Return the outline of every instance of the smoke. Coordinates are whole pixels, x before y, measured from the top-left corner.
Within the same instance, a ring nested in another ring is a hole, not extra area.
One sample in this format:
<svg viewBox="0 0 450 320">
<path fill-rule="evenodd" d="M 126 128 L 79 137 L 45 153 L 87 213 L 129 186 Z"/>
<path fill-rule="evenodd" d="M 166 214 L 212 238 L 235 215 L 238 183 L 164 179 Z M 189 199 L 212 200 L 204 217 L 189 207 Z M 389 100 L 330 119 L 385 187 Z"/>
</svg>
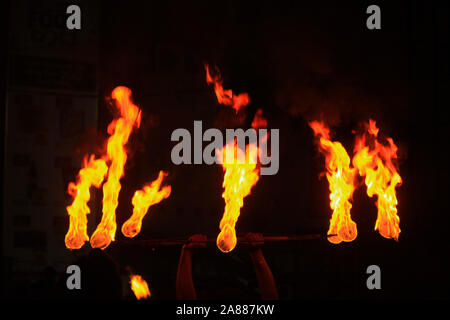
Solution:
<svg viewBox="0 0 450 320">
<path fill-rule="evenodd" d="M 273 92 L 274 104 L 285 112 L 294 117 L 301 117 L 308 121 L 313 120 L 324 120 L 331 126 L 350 125 L 373 118 L 384 123 L 383 117 L 388 114 L 387 119 L 402 119 L 406 106 L 405 70 L 406 62 L 400 51 L 391 54 L 390 59 L 386 58 L 386 52 L 380 49 L 388 44 L 395 47 L 397 39 L 389 37 L 381 44 L 375 41 L 363 31 L 355 31 L 354 25 L 330 17 L 328 23 L 321 28 L 306 27 L 317 24 L 306 20 L 311 19 L 303 15 L 304 24 L 293 21 L 277 21 L 277 27 L 273 28 L 269 25 L 261 31 L 265 36 L 261 38 L 264 55 L 261 61 L 270 82 L 269 86 Z M 394 121 L 389 125 L 395 125 Z"/>
<path fill-rule="evenodd" d="M 343 121 L 351 121 L 355 119 L 365 119 L 366 115 L 380 114 L 378 99 L 365 89 L 360 82 L 360 76 L 351 72 L 344 72 L 337 67 L 334 61 L 336 51 L 331 48 L 324 50 L 323 46 L 316 43 L 303 47 L 283 48 L 286 44 L 276 43 L 277 51 L 270 54 L 283 65 L 276 69 L 272 69 L 275 81 L 275 91 L 274 96 L 275 104 L 284 111 L 295 117 L 304 117 L 307 121 L 318 119 L 324 120 L 331 126 L 337 126 Z"/>
</svg>

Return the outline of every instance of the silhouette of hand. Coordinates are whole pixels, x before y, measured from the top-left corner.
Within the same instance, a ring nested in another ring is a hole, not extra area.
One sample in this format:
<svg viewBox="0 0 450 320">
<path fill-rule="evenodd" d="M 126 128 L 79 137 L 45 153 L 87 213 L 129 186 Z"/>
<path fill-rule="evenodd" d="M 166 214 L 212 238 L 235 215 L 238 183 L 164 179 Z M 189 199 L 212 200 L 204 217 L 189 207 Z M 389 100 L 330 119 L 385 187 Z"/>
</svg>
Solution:
<svg viewBox="0 0 450 320">
<path fill-rule="evenodd" d="M 245 237 L 245 238 L 248 242 L 248 245 L 249 247 L 254 249 L 259 248 L 264 244 L 264 239 L 261 233 L 248 233 Z"/>
<path fill-rule="evenodd" d="M 188 242 L 183 246 L 187 249 L 206 248 L 206 242 L 207 238 L 206 235 L 198 234 L 196 234 L 188 238 Z"/>
</svg>

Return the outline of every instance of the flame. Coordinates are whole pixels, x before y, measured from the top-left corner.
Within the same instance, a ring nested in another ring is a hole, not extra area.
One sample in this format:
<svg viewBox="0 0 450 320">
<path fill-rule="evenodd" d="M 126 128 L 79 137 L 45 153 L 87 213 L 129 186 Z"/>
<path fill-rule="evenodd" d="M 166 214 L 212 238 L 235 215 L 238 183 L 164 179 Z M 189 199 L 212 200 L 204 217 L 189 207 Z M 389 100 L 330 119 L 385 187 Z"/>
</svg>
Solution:
<svg viewBox="0 0 450 320">
<path fill-rule="evenodd" d="M 257 130 L 263 128 L 267 128 L 268 121 L 267 120 L 263 115 L 262 109 L 258 109 L 254 116 L 253 120 L 251 125 L 253 129 Z M 268 130 L 262 139 L 260 139 L 260 143 L 264 144 L 268 142 L 268 139 L 270 135 Z M 261 159 L 262 155 L 262 151 L 263 152 L 262 148 L 258 148 L 258 155 Z"/>
<path fill-rule="evenodd" d="M 221 162 L 224 172 L 224 178 L 223 183 L 224 191 L 222 196 L 225 200 L 225 210 L 222 218 L 220 222 L 220 227 L 221 231 L 217 238 L 217 246 L 223 252 L 230 252 L 236 246 L 237 242 L 235 227 L 237 221 L 240 214 L 240 209 L 243 205 L 243 198 L 250 194 L 251 188 L 256 184 L 259 179 L 259 171 L 257 167 L 257 161 L 258 149 L 255 144 L 251 145 L 247 145 L 245 152 L 237 147 L 236 141 L 230 141 L 222 150 L 216 150 L 217 159 L 224 159 Z M 227 153 L 234 153 L 234 161 L 227 161 Z"/>
<path fill-rule="evenodd" d="M 392 238 L 398 241 L 400 231 L 399 224 L 400 219 L 397 214 L 397 202 L 395 187 L 403 182 L 392 160 L 397 158 L 397 147 L 391 138 L 387 138 L 388 145 L 381 144 L 377 138 L 379 130 L 376 126 L 376 122 L 370 119 L 368 124 L 366 124 L 367 134 L 357 137 L 355 147 L 355 155 L 353 159 L 353 166 L 358 169 L 360 175 L 365 177 L 365 181 L 368 196 L 377 195 L 376 205 L 378 209 L 378 214 L 375 227 L 383 237 L 390 239 Z M 369 148 L 371 144 L 374 148 Z"/>
<path fill-rule="evenodd" d="M 141 276 L 137 275 L 132 275 L 131 274 L 130 279 L 131 288 L 135 295 L 138 300 L 142 299 L 146 299 L 150 298 L 151 294 L 147 283 Z"/>
<path fill-rule="evenodd" d="M 257 112 L 256 112 L 253 120 L 251 126 L 256 130 L 260 128 L 266 128 L 267 126 L 267 120 L 264 118 L 263 113 L 261 109 L 258 109 Z"/>
<path fill-rule="evenodd" d="M 214 77 L 212 77 L 209 71 L 209 66 L 205 63 L 206 77 L 206 82 L 209 84 L 214 84 L 214 88 L 218 102 L 223 105 L 230 106 L 235 110 L 237 114 L 240 108 L 246 106 L 250 101 L 249 95 L 246 93 L 242 93 L 236 96 L 230 89 L 224 91 L 223 84 L 223 80 L 221 77 L 220 71 L 216 68 L 216 73 Z"/>
<path fill-rule="evenodd" d="M 157 179 L 147 185 L 141 190 L 136 191 L 132 199 L 133 209 L 133 213 L 131 217 L 122 225 L 122 233 L 126 236 L 130 238 L 136 236 L 140 232 L 142 224 L 142 220 L 146 214 L 150 206 L 158 203 L 169 196 L 171 192 L 171 186 L 165 186 L 160 191 L 160 186 L 164 177 L 167 176 L 167 173 L 160 171 Z"/>
<path fill-rule="evenodd" d="M 72 204 L 66 208 L 70 218 L 70 222 L 69 229 L 65 237 L 65 244 L 68 249 L 80 249 L 89 238 L 87 234 L 87 216 L 90 212 L 90 209 L 87 204 L 90 199 L 90 194 L 89 190 L 92 185 L 99 188 L 108 170 L 106 163 L 103 159 L 95 159 L 94 154 L 88 159 L 87 156 L 84 160 L 84 164 L 78 175 L 77 183 L 70 182 L 68 188 L 68 193 L 74 198 Z"/>
<path fill-rule="evenodd" d="M 313 130 L 315 135 L 320 137 L 320 152 L 324 154 L 326 165 L 326 175 L 329 183 L 330 195 L 330 206 L 333 210 L 333 212 L 328 233 L 328 240 L 333 243 L 337 244 L 343 241 L 353 241 L 357 235 L 356 223 L 352 221 L 350 214 L 352 206 L 350 200 L 355 188 L 354 181 L 356 170 L 350 167 L 350 158 L 341 143 L 331 141 L 329 135 L 329 129 L 321 122 L 313 121 L 308 124 Z"/>
<path fill-rule="evenodd" d="M 93 234 L 90 241 L 93 248 L 106 248 L 114 239 L 117 226 L 116 223 L 115 213 L 118 203 L 118 198 L 121 187 L 119 180 L 124 174 L 124 167 L 127 157 L 125 146 L 134 127 L 139 127 L 141 118 L 140 109 L 131 102 L 131 89 L 121 86 L 115 88 L 112 93 L 112 98 L 116 101 L 116 105 L 120 112 L 121 117 L 112 121 L 108 127 L 108 133 L 112 136 L 108 139 L 107 146 L 107 155 L 111 162 L 108 173 L 108 178 L 106 182 L 103 186 L 103 213 L 102 220 Z"/>
</svg>

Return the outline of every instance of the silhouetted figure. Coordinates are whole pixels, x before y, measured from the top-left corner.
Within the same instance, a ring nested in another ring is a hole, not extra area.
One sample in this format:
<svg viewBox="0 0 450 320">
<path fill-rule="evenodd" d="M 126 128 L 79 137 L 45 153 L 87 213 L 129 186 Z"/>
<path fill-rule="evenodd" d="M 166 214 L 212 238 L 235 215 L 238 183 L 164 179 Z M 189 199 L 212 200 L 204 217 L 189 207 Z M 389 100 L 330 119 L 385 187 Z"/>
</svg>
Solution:
<svg viewBox="0 0 450 320">
<path fill-rule="evenodd" d="M 206 235 L 192 235 L 189 239 L 187 244 L 183 245 L 178 266 L 176 285 L 176 298 L 182 300 L 196 300 L 197 298 L 196 292 L 192 277 L 192 251 L 196 248 L 206 248 Z M 246 237 L 248 244 L 250 256 L 255 270 L 262 299 L 266 300 L 273 299 L 278 299 L 278 293 L 273 275 L 263 255 L 261 247 L 264 243 L 262 235 L 258 234 L 249 233 Z"/>
<path fill-rule="evenodd" d="M 179 261 L 177 274 L 176 285 L 176 295 L 177 299 L 184 300 L 196 300 L 197 298 L 195 289 L 192 278 L 192 250 L 199 248 L 206 248 L 206 235 L 193 235 L 188 239 L 188 243 L 183 245 Z"/>
</svg>

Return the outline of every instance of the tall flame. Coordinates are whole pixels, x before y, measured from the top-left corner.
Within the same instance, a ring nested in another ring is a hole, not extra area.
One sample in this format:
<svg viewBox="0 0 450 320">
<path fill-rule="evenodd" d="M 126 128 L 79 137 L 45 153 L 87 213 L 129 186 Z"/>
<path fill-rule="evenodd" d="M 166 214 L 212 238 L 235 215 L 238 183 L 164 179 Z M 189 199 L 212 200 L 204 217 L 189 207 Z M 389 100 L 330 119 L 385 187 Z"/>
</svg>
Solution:
<svg viewBox="0 0 450 320">
<path fill-rule="evenodd" d="M 379 230 L 379 234 L 388 239 L 392 238 L 398 241 L 400 231 L 399 224 L 400 219 L 397 214 L 397 202 L 395 187 L 403 182 L 392 160 L 397 158 L 397 147 L 391 138 L 387 138 L 388 145 L 381 144 L 377 138 L 379 129 L 376 126 L 376 122 L 370 119 L 368 124 L 366 124 L 367 133 L 357 137 L 355 147 L 355 155 L 353 159 L 353 166 L 358 169 L 360 175 L 365 177 L 365 181 L 368 196 L 377 195 L 376 205 L 378 209 L 378 214 L 375 226 L 375 230 Z"/>
<path fill-rule="evenodd" d="M 211 76 L 209 69 L 209 65 L 205 64 L 206 76 L 206 82 L 209 84 L 214 84 L 214 88 L 217 99 L 219 103 L 227 106 L 231 106 L 237 113 L 241 107 L 248 105 L 250 99 L 247 93 L 242 93 L 236 96 L 230 89 L 226 90 L 223 87 L 223 80 L 221 77 L 220 71 L 216 68 L 215 77 Z"/>
<path fill-rule="evenodd" d="M 72 204 L 66 208 L 70 217 L 70 222 L 69 229 L 65 237 L 65 243 L 67 248 L 72 249 L 80 249 L 89 238 L 87 234 L 87 216 L 90 212 L 90 209 L 87 204 L 90 199 L 90 194 L 89 190 L 92 185 L 99 188 L 108 170 L 107 166 L 104 160 L 100 159 L 95 160 L 94 154 L 88 159 L 87 156 L 84 160 L 84 165 L 78 175 L 77 183 L 70 182 L 68 188 L 68 193 L 74 198 Z"/>
<path fill-rule="evenodd" d="M 171 192 L 171 186 L 165 186 L 160 191 L 160 186 L 163 180 L 164 176 L 167 176 L 167 173 L 160 171 L 157 179 L 147 185 L 141 190 L 136 191 L 132 199 L 133 209 L 133 213 L 131 217 L 122 225 L 122 233 L 126 236 L 131 238 L 135 236 L 141 231 L 142 221 L 148 210 L 150 206 L 158 203 L 169 196 Z"/>
<path fill-rule="evenodd" d="M 151 294 L 147 283 L 141 276 L 137 275 L 132 275 L 131 274 L 130 279 L 131 288 L 135 295 L 138 300 L 142 299 L 146 299 L 150 298 Z"/>
<path fill-rule="evenodd" d="M 350 158 L 341 143 L 331 141 L 329 135 L 329 129 L 325 126 L 323 122 L 313 121 L 308 124 L 313 130 L 315 135 L 320 138 L 320 151 L 325 157 L 327 179 L 329 183 L 330 195 L 330 206 L 333 212 L 328 233 L 328 240 L 333 243 L 337 244 L 343 241 L 353 241 L 357 235 L 356 223 L 352 221 L 350 213 L 352 206 L 350 201 L 354 190 L 354 181 L 356 170 L 350 167 Z"/>
<path fill-rule="evenodd" d="M 108 173 L 108 178 L 106 182 L 103 186 L 103 213 L 102 220 L 93 234 L 90 241 L 93 248 L 106 248 L 114 239 L 117 226 L 116 223 L 115 211 L 118 205 L 118 198 L 121 187 L 119 180 L 124 174 L 124 168 L 127 157 L 125 146 L 134 127 L 139 127 L 141 114 L 139 108 L 131 102 L 131 89 L 121 86 L 115 88 L 112 93 L 112 97 L 115 101 L 121 115 L 119 119 L 113 120 L 108 127 L 108 132 L 112 136 L 108 139 L 107 146 L 107 155 L 111 162 Z"/>
<path fill-rule="evenodd" d="M 217 238 L 217 246 L 223 252 L 230 252 L 236 246 L 237 242 L 235 227 L 237 221 L 240 214 L 240 209 L 243 205 L 243 198 L 250 194 L 251 188 L 256 184 L 259 179 L 259 171 L 257 167 L 257 162 L 258 148 L 254 145 L 247 145 L 245 152 L 237 147 L 236 141 L 230 141 L 222 150 L 216 150 L 217 159 L 223 159 L 222 164 L 224 172 L 224 178 L 223 183 L 224 191 L 222 196 L 225 200 L 225 209 L 223 217 L 220 222 L 220 226 L 221 231 Z M 229 153 L 234 154 L 234 161 L 227 161 L 230 156 L 226 157 Z"/>
</svg>

